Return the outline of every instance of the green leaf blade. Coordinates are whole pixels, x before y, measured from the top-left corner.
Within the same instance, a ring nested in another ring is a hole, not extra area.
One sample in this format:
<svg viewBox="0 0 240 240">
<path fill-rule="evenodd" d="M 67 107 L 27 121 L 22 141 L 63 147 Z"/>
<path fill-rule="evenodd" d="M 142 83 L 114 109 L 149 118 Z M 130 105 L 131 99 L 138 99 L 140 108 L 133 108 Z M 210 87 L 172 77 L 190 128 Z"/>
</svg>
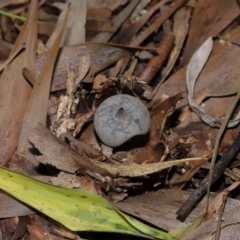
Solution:
<svg viewBox="0 0 240 240">
<path fill-rule="evenodd" d="M 61 223 L 72 231 L 86 231 L 115 232 L 129 234 L 147 238 L 154 238 L 172 240 L 176 240 L 176 238 L 169 234 L 148 226 L 133 218 L 127 215 L 122 213 L 116 209 L 105 199 L 97 195 L 88 192 L 72 189 L 64 188 L 48 184 L 1 167 L 0 168 L 0 189 L 10 194 L 19 200 L 43 213 L 53 219 Z"/>
</svg>

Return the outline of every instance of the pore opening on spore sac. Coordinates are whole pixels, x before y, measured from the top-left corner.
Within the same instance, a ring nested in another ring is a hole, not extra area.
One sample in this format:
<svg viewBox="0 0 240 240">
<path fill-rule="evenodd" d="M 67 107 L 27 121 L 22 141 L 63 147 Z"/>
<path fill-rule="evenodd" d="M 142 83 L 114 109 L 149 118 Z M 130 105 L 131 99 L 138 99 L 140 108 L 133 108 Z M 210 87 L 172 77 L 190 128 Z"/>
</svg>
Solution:
<svg viewBox="0 0 240 240">
<path fill-rule="evenodd" d="M 127 119 L 129 114 L 128 114 L 127 110 L 122 107 L 121 107 L 117 109 L 116 108 L 114 115 L 114 116 L 116 119 L 117 120 L 122 121 L 126 119 Z"/>
</svg>

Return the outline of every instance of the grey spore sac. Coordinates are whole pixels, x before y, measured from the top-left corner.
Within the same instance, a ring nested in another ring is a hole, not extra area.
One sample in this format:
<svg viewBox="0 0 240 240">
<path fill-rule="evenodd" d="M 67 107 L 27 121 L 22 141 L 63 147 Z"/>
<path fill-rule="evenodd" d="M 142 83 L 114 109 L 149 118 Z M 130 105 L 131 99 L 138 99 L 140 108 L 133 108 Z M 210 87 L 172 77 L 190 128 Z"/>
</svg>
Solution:
<svg viewBox="0 0 240 240">
<path fill-rule="evenodd" d="M 141 135 L 145 134 L 149 131 L 150 125 L 150 116 L 148 110 L 144 104 L 138 99 L 132 96 L 125 94 L 120 94 L 109 97 L 101 103 L 96 112 L 94 118 L 94 124 L 95 130 L 97 134 L 103 143 L 111 147 L 116 147 L 121 145 L 128 140 L 133 137 L 137 135 Z"/>
</svg>

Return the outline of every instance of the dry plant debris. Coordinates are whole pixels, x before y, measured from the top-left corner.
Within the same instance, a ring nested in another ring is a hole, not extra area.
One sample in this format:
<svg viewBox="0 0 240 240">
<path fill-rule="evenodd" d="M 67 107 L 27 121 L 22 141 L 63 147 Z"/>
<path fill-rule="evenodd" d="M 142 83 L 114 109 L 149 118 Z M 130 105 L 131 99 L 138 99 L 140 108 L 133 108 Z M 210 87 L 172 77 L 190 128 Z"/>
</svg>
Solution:
<svg viewBox="0 0 240 240">
<path fill-rule="evenodd" d="M 237 105 L 221 141 L 217 152 L 213 152 L 220 126 L 224 123 L 224 118 L 234 100 L 234 95 L 239 96 L 240 50 L 239 2 L 235 0 L 224 1 L 176 0 L 166 0 L 86 1 L 72 0 L 68 21 L 65 12 L 68 0 L 40 1 L 12 0 L 0 2 L 0 52 L 1 83 L 0 88 L 0 135 L 0 165 L 52 184 L 88 191 L 100 195 L 113 202 L 117 208 L 152 224 L 183 239 L 204 239 L 208 238 L 223 239 L 227 235 L 234 239 L 240 235 L 239 202 L 240 161 L 239 148 L 239 105 Z M 104 100 L 119 94 L 127 94 L 142 102 L 150 113 L 150 129 L 147 134 L 132 137 L 118 147 L 110 147 L 103 143 L 97 135 L 93 124 L 95 112 Z M 0 239 L 46 239 L 112 239 L 112 234 L 76 233 L 67 229 L 1 192 L 0 197 Z M 211 157 L 216 155 L 218 161 L 213 172 L 213 183 L 207 215 L 203 215 L 206 205 L 202 199 L 207 189 Z M 187 227 L 185 223 L 195 223 L 200 219 L 204 219 L 201 223 Z M 222 223 L 215 220 L 217 216 L 224 219 Z M 128 236 L 116 236 L 115 238 L 128 239 Z M 190 209 L 195 204 L 197 209 Z M 195 191 L 198 195 L 190 195 Z"/>
</svg>

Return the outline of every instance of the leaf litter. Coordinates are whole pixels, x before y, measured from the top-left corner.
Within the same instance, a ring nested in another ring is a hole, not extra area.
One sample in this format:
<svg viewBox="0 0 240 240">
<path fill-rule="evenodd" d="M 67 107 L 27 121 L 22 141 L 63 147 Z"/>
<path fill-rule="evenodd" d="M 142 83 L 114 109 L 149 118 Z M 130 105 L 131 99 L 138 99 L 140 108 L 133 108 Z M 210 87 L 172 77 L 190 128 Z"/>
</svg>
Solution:
<svg viewBox="0 0 240 240">
<path fill-rule="evenodd" d="M 122 4 L 111 1 L 107 4 L 91 1 L 81 14 L 83 23 L 86 19 L 86 29 L 82 28 L 79 33 L 79 24 L 69 24 L 70 31 L 76 35 L 69 34 L 68 42 L 76 45 L 65 44 L 61 39 L 64 29 L 60 19 L 57 26 L 56 20 L 66 3 L 52 3 L 45 1 L 39 5 L 45 27 L 48 20 L 44 11 L 48 13 L 56 27 L 55 32 L 50 34 L 53 29 L 50 25 L 48 31 L 37 34 L 37 8 L 35 0 L 30 5 L 24 0 L 21 8 L 11 8 L 5 3 L 6 11 L 29 13 L 23 26 L 16 20 L 2 16 L 6 21 L 1 23 L 1 29 L 6 24 L 21 31 L 18 37 L 16 31 L 11 36 L 17 40 L 10 55 L 1 65 L 2 73 L 1 100 L 2 118 L 1 165 L 52 184 L 92 192 L 116 203 L 117 208 L 123 211 L 146 221 L 172 234 L 176 237 L 186 239 L 200 239 L 216 235 L 217 240 L 231 232 L 231 227 L 222 229 L 226 225 L 240 224 L 234 213 L 238 208 L 238 178 L 236 173 L 239 167 L 238 154 L 232 159 L 228 169 L 208 192 L 210 199 L 210 204 L 194 202 L 199 211 L 185 213 L 188 217 L 183 224 L 176 213 L 194 189 L 198 189 L 202 180 L 207 176 L 208 170 L 214 171 L 208 160 L 222 156 L 233 147 L 239 131 L 238 116 L 233 110 L 238 111 L 239 46 L 235 43 L 240 42 L 237 18 L 239 14 L 238 4 L 235 0 L 230 1 L 227 12 L 224 0 L 218 2 L 182 1 L 145 1 L 126 1 Z M 141 100 L 147 107 L 151 116 L 151 127 L 148 134 L 135 137 L 117 148 L 106 147 L 96 135 L 93 124 L 94 113 L 102 101 L 115 94 L 129 94 Z M 42 229 L 49 234 L 72 239 L 79 239 L 79 235 L 41 216 L 36 211 L 34 216 L 29 215 L 32 210 L 19 202 L 9 201 L 12 197 L 2 194 L 0 198 L 1 218 L 9 218 L 1 221 L 0 233 L 7 239 L 9 235 L 8 227 L 16 228 L 15 234 L 18 238 L 20 226 L 32 237 L 43 236 Z M 224 224 L 215 224 L 213 212 L 225 218 Z M 10 31 L 2 31 L 3 39 L 10 39 Z M 204 44 L 210 41 L 212 46 L 208 52 L 204 50 Z M 224 126 L 232 115 L 230 129 L 225 130 Z M 112 232 L 110 223 L 106 223 L 103 230 Z M 144 51 L 151 57 L 145 59 L 140 57 Z M 40 50 L 45 43 L 47 47 L 41 54 L 36 55 Z M 11 217 L 19 217 L 19 226 L 14 222 Z M 143 233 L 144 226 L 137 222 L 139 231 Z M 157 237 L 173 239 L 167 233 Z M 96 17 L 98 13 L 104 15 L 104 21 Z M 200 225 L 207 207 L 208 215 Z M 12 206 L 16 211 L 6 210 L 6 206 Z M 214 192 L 222 192 L 213 200 Z M 208 54 L 205 60 L 200 56 L 204 53 Z M 201 67 L 196 73 L 196 63 Z M 70 229 L 67 223 L 57 219 Z M 108 239 L 112 237 L 110 233 L 104 238 Z M 10 1 L 13 6 L 19 1 Z M 192 221 L 192 227 L 185 224 Z M 95 239 L 100 238 L 96 232 Z M 61 41 L 64 45 L 59 49 Z M 170 197 L 160 199 L 164 195 Z M 184 195 L 184 200 L 178 201 Z M 37 39 L 42 42 L 37 44 Z"/>
</svg>

